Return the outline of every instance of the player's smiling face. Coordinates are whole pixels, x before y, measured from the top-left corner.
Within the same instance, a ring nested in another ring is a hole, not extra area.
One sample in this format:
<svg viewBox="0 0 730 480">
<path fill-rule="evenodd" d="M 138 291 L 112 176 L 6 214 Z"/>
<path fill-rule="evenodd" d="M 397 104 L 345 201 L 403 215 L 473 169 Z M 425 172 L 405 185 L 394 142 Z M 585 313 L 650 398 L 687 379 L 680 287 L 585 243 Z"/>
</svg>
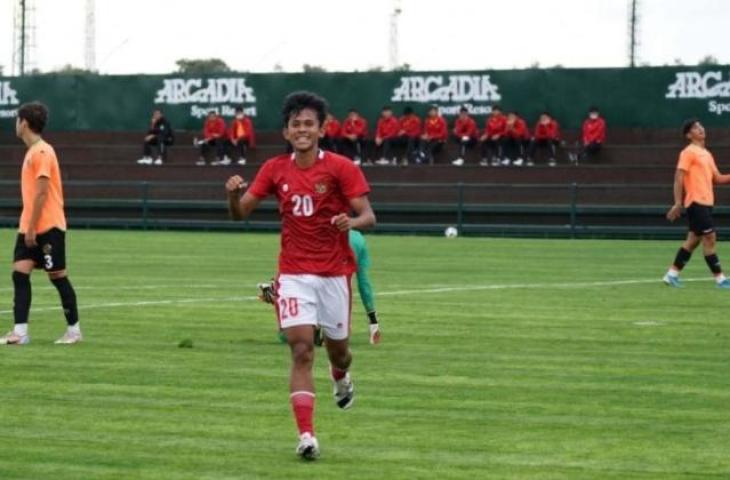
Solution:
<svg viewBox="0 0 730 480">
<path fill-rule="evenodd" d="M 291 115 L 284 131 L 284 136 L 286 140 L 290 142 L 295 151 L 304 152 L 317 148 L 318 140 L 324 133 L 318 119 L 316 110 L 306 108 L 298 112 Z"/>
</svg>

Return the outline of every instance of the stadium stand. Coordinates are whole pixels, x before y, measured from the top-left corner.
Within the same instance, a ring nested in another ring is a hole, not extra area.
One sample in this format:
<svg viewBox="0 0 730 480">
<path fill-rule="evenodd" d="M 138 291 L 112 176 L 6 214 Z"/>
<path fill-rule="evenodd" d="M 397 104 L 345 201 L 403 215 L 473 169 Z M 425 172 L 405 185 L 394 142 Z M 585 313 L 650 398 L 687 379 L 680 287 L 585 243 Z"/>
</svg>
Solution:
<svg viewBox="0 0 730 480">
<path fill-rule="evenodd" d="M 681 142 L 675 130 L 613 129 L 605 149 L 594 163 L 574 166 L 561 154 L 558 167 L 480 167 L 474 158 L 463 167 L 452 166 L 448 161 L 456 152 L 457 145 L 450 144 L 433 166 L 366 166 L 366 174 L 373 187 L 373 200 L 378 210 L 380 231 L 436 232 L 449 224 L 459 224 L 465 232 L 493 234 L 591 236 L 651 236 L 674 235 L 681 227 L 669 227 L 663 216 L 671 195 L 671 183 Z M 251 150 L 247 166 L 195 166 L 197 151 L 192 144 L 193 132 L 176 132 L 177 143 L 170 151 L 168 163 L 162 166 L 139 166 L 135 162 L 140 150 L 138 132 L 49 132 L 47 138 L 55 146 L 64 167 L 69 217 L 72 225 L 141 228 L 241 228 L 227 222 L 221 182 L 230 171 L 241 172 L 247 178 L 252 178 L 262 160 L 284 151 L 278 132 L 261 132 L 256 150 Z M 16 177 L 25 148 L 7 133 L 0 138 L 0 174 L 3 192 L 0 196 L 0 221 L 5 225 L 14 225 L 19 207 Z M 711 129 L 712 149 L 721 167 L 730 154 L 730 129 Z M 272 203 L 243 228 L 276 228 L 276 214 Z M 718 193 L 720 204 L 730 203 L 730 193 L 722 188 Z M 577 131 L 567 131 L 564 136 L 568 139 L 577 139 Z M 730 215 L 722 206 L 717 212 L 720 219 Z"/>
</svg>

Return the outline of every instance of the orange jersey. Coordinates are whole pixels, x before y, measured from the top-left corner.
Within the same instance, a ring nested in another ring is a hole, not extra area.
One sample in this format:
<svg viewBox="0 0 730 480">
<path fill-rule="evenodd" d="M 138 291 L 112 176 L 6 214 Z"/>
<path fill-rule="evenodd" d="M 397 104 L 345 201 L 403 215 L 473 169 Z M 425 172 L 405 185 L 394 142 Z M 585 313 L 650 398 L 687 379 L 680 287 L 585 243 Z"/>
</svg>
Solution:
<svg viewBox="0 0 730 480">
<path fill-rule="evenodd" d="M 709 151 L 696 145 L 690 144 L 680 154 L 677 169 L 685 171 L 683 186 L 685 194 L 684 201 L 684 206 L 687 207 L 693 203 L 696 203 L 707 206 L 714 206 L 714 200 L 713 179 L 719 173 L 712 155 Z"/>
<path fill-rule="evenodd" d="M 36 193 L 36 183 L 39 178 L 44 177 L 48 179 L 48 191 L 46 200 L 42 208 L 35 228 L 37 233 L 43 233 L 55 227 L 66 231 L 66 221 L 63 207 L 64 203 L 59 164 L 54 150 L 46 141 L 40 140 L 28 149 L 24 159 L 21 175 L 21 184 L 23 207 L 19 227 L 19 232 L 24 234 L 28 230 Z"/>
</svg>

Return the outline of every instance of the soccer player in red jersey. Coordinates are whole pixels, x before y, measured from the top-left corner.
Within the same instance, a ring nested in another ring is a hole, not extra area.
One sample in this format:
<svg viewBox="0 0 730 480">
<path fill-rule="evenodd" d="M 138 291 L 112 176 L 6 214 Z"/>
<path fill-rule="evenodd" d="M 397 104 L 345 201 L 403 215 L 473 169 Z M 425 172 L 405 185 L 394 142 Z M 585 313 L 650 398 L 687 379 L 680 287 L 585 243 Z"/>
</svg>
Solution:
<svg viewBox="0 0 730 480">
<path fill-rule="evenodd" d="M 283 135 L 295 152 L 268 159 L 259 170 L 250 188 L 243 193 L 246 183 L 239 175 L 231 176 L 225 184 L 231 218 L 238 220 L 246 218 L 266 196 L 274 195 L 278 201 L 282 222 L 281 247 L 277 280 L 277 313 L 281 328 L 286 334 L 291 352 L 290 399 L 299 434 L 296 452 L 302 459 L 313 460 L 319 456 L 319 448 L 313 425 L 315 396 L 312 370 L 314 358 L 314 333 L 317 326 L 324 332 L 337 407 L 345 409 L 353 405 L 354 388 L 348 371 L 352 360 L 349 344 L 351 300 L 350 276 L 356 271 L 356 261 L 348 240 L 348 230 L 371 228 L 376 220 L 368 199 L 369 187 L 361 171 L 348 158 L 317 148 L 322 135 L 327 108 L 325 100 L 309 92 L 294 92 L 286 98 L 282 112 L 284 124 Z"/>
</svg>

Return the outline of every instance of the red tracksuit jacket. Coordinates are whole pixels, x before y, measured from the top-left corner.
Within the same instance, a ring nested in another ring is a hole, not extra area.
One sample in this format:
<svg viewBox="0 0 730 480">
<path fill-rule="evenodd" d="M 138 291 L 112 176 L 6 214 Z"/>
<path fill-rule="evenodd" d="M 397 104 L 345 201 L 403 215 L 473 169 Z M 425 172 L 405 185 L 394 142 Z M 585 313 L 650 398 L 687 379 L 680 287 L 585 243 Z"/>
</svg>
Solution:
<svg viewBox="0 0 730 480">
<path fill-rule="evenodd" d="M 478 133 L 478 129 L 476 123 L 473 118 L 469 117 L 462 119 L 461 117 L 457 117 L 454 128 L 454 134 L 460 138 L 464 137 L 468 137 L 472 138 L 476 137 Z"/>
<path fill-rule="evenodd" d="M 251 120 L 249 117 L 245 117 L 241 120 L 234 118 L 229 130 L 229 136 L 232 141 L 241 138 L 248 139 L 250 148 L 255 148 L 255 134 L 253 125 Z"/>
<path fill-rule="evenodd" d="M 557 121 L 552 120 L 546 124 L 538 122 L 535 127 L 534 132 L 534 138 L 537 140 L 559 140 L 560 136 L 559 129 L 559 125 Z"/>
<path fill-rule="evenodd" d="M 366 120 L 362 117 L 358 117 L 354 119 L 348 118 L 344 120 L 342 127 L 342 132 L 343 136 L 348 135 L 356 135 L 359 137 L 366 137 L 368 132 L 368 125 Z"/>
<path fill-rule="evenodd" d="M 337 138 L 341 137 L 341 127 L 340 123 L 337 119 L 333 118 L 332 119 L 326 120 L 324 128 L 325 132 L 325 136 L 332 138 Z"/>
<path fill-rule="evenodd" d="M 487 118 L 484 132 L 486 136 L 490 138 L 494 135 L 504 135 L 506 130 L 506 116 L 500 114 L 496 115 L 491 115 Z"/>
<path fill-rule="evenodd" d="M 396 137 L 400 129 L 398 119 L 393 116 L 386 118 L 381 117 L 378 121 L 377 125 L 376 136 L 384 139 Z"/>
<path fill-rule="evenodd" d="M 204 125 L 203 135 L 206 140 L 218 137 L 218 138 L 226 136 L 226 125 L 224 120 L 220 117 L 216 117 L 213 119 L 207 119 Z"/>
<path fill-rule="evenodd" d="M 448 136 L 448 128 L 446 122 L 443 117 L 437 115 L 436 117 L 429 117 L 425 119 L 423 132 L 429 139 L 434 140 L 438 140 L 445 141 Z"/>
<path fill-rule="evenodd" d="M 511 127 L 505 122 L 505 136 L 516 139 L 527 139 L 529 136 L 527 125 L 525 121 L 517 116 L 514 123 Z"/>
<path fill-rule="evenodd" d="M 414 114 L 411 114 L 403 116 L 399 119 L 400 128 L 405 136 L 412 137 L 419 137 L 421 133 L 421 127 L 422 123 L 420 118 Z"/>
<path fill-rule="evenodd" d="M 601 117 L 594 119 L 587 118 L 584 122 L 582 128 L 583 143 L 587 144 L 595 142 L 602 143 L 605 141 L 606 135 L 606 127 L 605 120 Z"/>
</svg>

